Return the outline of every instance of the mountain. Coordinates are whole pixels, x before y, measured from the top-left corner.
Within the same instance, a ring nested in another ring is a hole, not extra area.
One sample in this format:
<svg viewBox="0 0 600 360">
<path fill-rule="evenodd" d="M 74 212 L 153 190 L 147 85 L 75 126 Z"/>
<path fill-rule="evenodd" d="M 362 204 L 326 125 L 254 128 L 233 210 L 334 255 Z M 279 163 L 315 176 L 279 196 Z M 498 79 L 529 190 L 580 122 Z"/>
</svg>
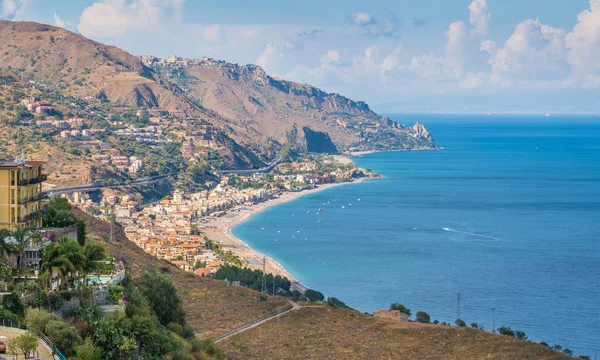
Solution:
<svg viewBox="0 0 600 360">
<path fill-rule="evenodd" d="M 338 94 L 327 93 L 310 85 L 295 83 L 267 75 L 263 69 L 256 65 L 237 65 L 204 57 L 200 59 L 185 59 L 174 56 L 167 59 L 162 59 L 151 56 L 142 56 L 144 64 L 179 86 L 188 97 L 196 99 L 204 108 L 209 109 L 238 126 L 254 129 L 264 137 L 275 139 L 278 143 L 284 143 L 290 139 L 290 134 L 297 132 L 300 142 L 311 148 L 311 134 L 318 133 L 327 134 L 336 146 L 343 148 L 371 149 L 375 148 L 398 149 L 435 148 L 435 144 L 431 138 L 424 138 L 417 136 L 409 129 L 400 127 L 394 122 L 373 112 L 366 103 L 352 100 Z"/>
<path fill-rule="evenodd" d="M 422 125 L 406 127 L 376 113 L 364 102 L 355 101 L 338 94 L 328 93 L 309 85 L 296 83 L 270 76 L 259 66 L 232 64 L 207 58 L 189 59 L 174 57 L 162 59 L 151 56 L 134 56 L 116 47 L 102 44 L 64 29 L 38 23 L 0 21 L 0 151 L 7 160 L 25 150 L 28 156 L 45 161 L 50 182 L 59 186 L 87 183 L 99 178 L 125 182 L 135 177 L 169 173 L 185 184 L 192 177 L 197 184 L 205 183 L 207 171 L 223 169 L 260 168 L 271 162 L 286 147 L 312 152 L 332 153 L 353 150 L 438 149 L 434 140 Z M 111 164 L 110 157 L 124 156 L 141 160 L 145 166 L 133 177 L 123 165 Z M 150 129 L 153 142 L 126 133 L 139 134 L 142 129 Z M 63 127 L 64 120 L 80 119 L 79 125 Z M 94 129 L 93 136 L 82 136 L 84 129 Z"/>
</svg>

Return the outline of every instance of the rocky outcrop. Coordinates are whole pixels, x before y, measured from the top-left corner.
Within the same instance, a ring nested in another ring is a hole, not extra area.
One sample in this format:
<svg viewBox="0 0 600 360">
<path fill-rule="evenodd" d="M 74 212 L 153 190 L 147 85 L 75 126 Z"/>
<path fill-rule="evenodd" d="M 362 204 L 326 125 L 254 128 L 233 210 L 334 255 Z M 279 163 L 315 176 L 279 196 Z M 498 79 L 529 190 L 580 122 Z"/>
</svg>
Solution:
<svg viewBox="0 0 600 360">
<path fill-rule="evenodd" d="M 412 134 L 417 137 L 425 139 L 432 140 L 432 136 L 431 135 L 427 130 L 424 125 L 419 122 L 418 121 L 415 125 L 410 128 L 411 134 Z"/>
</svg>

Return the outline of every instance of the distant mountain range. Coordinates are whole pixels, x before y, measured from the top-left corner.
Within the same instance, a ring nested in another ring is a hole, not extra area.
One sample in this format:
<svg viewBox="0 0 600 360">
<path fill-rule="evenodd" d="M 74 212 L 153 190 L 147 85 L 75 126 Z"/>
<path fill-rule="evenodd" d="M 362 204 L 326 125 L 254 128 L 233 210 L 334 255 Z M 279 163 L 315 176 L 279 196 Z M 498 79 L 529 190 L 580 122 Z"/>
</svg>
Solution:
<svg viewBox="0 0 600 360">
<path fill-rule="evenodd" d="M 379 112 L 388 114 L 397 113 L 443 113 L 466 114 L 485 114 L 489 113 L 518 114 L 600 114 L 600 99 L 595 92 L 558 92 L 534 93 L 514 91 L 499 94 L 481 93 L 455 94 L 442 94 L 438 96 L 432 96 L 416 97 L 399 101 L 378 104 L 374 106 Z"/>
</svg>

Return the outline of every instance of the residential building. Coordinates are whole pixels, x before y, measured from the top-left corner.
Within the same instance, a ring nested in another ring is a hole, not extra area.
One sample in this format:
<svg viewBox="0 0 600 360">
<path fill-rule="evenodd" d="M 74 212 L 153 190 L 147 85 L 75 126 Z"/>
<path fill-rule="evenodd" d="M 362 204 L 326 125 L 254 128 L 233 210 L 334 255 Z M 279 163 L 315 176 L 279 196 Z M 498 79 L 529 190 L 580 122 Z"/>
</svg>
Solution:
<svg viewBox="0 0 600 360">
<path fill-rule="evenodd" d="M 0 229 L 14 230 L 19 227 L 23 226 L 35 228 L 40 228 L 42 224 L 42 183 L 46 180 L 46 176 L 42 172 L 42 162 L 26 161 L 23 155 L 20 160 L 18 158 L 11 162 L 0 162 Z"/>
</svg>

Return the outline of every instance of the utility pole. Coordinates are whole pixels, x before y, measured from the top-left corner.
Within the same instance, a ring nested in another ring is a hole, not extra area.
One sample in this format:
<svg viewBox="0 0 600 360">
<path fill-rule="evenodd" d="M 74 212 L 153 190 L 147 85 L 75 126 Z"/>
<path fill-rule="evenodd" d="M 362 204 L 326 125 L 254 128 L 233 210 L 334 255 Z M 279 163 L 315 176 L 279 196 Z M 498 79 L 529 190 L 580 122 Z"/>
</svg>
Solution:
<svg viewBox="0 0 600 360">
<path fill-rule="evenodd" d="M 495 308 L 490 309 L 492 310 L 492 332 L 494 333 L 496 332 L 495 327 Z"/>
<path fill-rule="evenodd" d="M 457 296 L 457 319 L 461 319 L 460 308 L 460 291 Z"/>
</svg>

